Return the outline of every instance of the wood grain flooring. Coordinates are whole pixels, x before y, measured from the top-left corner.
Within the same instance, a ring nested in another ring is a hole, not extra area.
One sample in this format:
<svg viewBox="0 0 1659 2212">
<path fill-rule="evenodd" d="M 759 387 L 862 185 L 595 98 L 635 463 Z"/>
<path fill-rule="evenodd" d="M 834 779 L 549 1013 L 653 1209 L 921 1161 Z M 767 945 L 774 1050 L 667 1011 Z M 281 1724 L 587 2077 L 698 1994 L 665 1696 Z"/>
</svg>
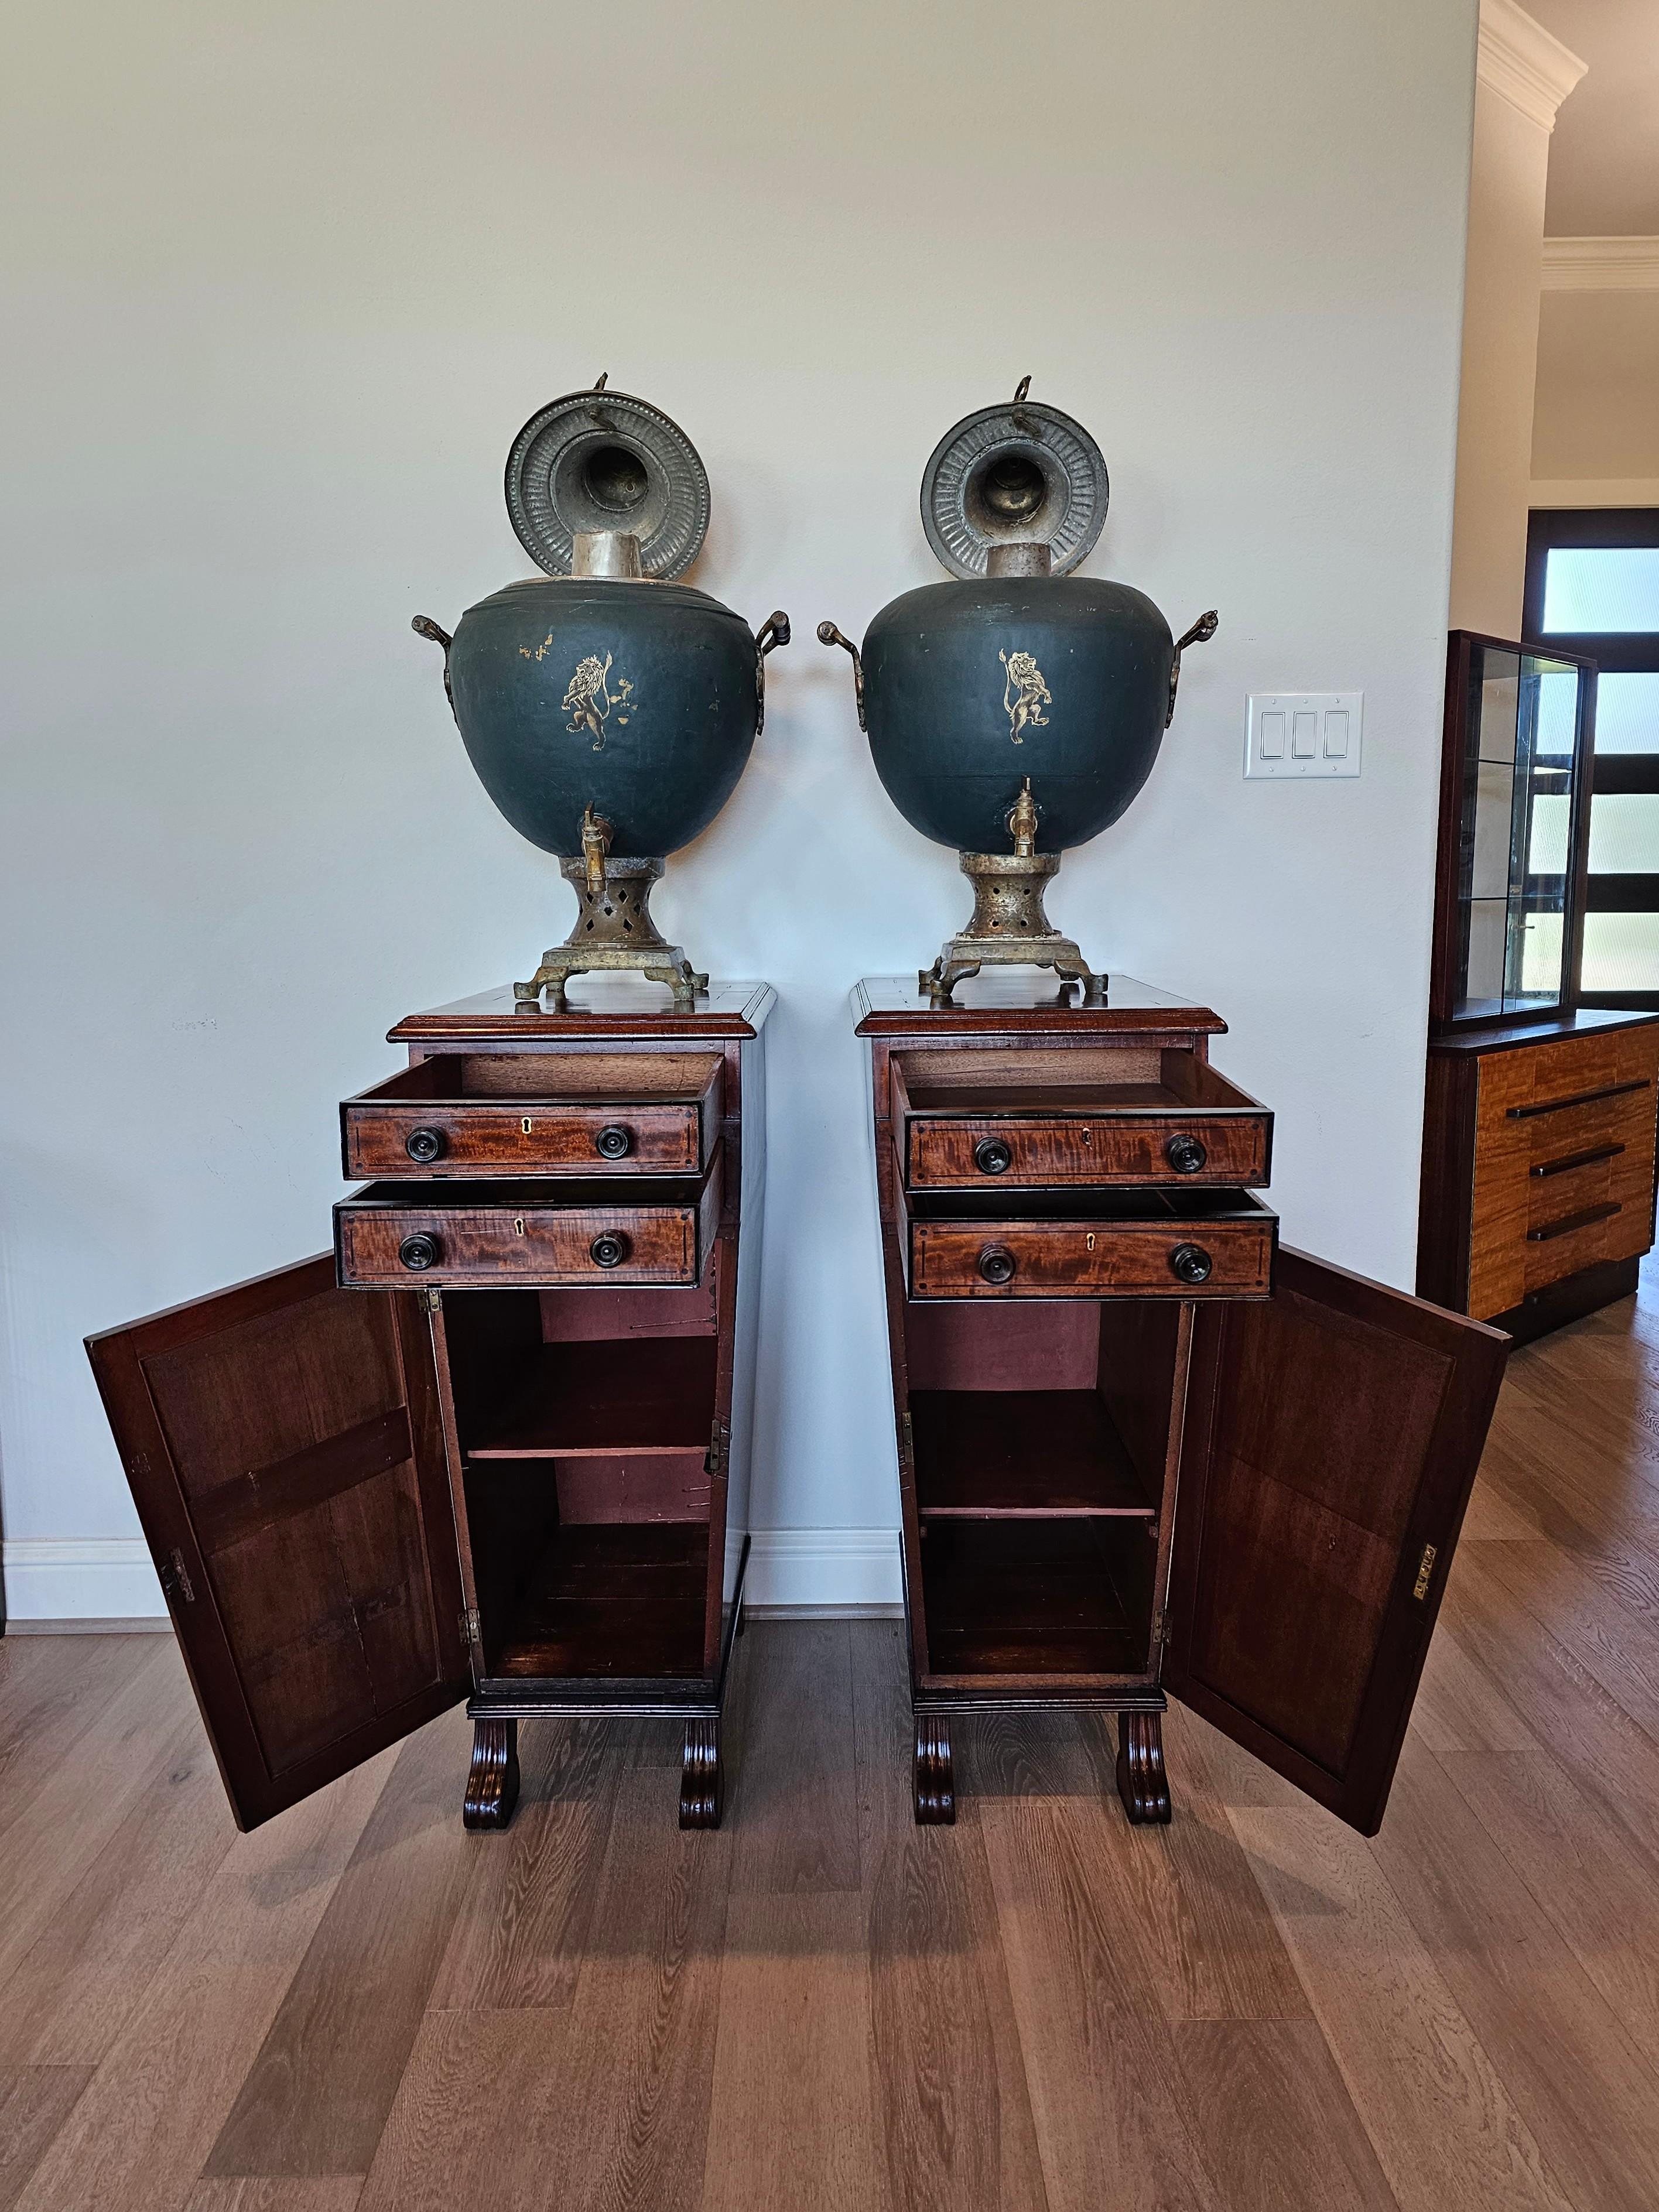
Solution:
<svg viewBox="0 0 1659 2212">
<path fill-rule="evenodd" d="M 726 1826 L 714 1836 L 677 1829 L 678 1735 L 664 1723 L 525 1725 L 521 1807 L 506 1836 L 467 1836 L 458 1818 L 469 1731 L 453 1714 L 249 1838 L 234 1834 L 172 1642 L 157 1637 L 33 1637 L 0 1641 L 0 2212 L 446 2212 L 458 2202 L 575 2212 L 1116 2212 L 1643 2211 L 1659 2205 L 1659 1274 L 1651 1291 L 1514 1356 L 1385 1825 L 1365 1843 L 1179 1708 L 1167 1727 L 1176 1820 L 1168 1830 L 1130 1831 L 1112 1792 L 1109 1728 L 1090 1717 L 1011 1716 L 957 1729 L 958 1825 L 919 1831 L 908 1814 L 908 1710 L 898 1623 L 756 1623 L 738 1650 Z"/>
</svg>

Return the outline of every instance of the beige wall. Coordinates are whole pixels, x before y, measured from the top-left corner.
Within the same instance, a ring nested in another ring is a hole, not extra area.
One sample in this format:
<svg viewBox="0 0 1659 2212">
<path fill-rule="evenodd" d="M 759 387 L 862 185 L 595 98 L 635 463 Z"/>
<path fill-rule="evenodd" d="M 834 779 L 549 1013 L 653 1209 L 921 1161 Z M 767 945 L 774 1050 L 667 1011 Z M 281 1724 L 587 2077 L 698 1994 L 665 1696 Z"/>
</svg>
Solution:
<svg viewBox="0 0 1659 2212">
<path fill-rule="evenodd" d="M 1506 637 L 1520 635 L 1532 463 L 1533 422 L 1549 131 L 1483 82 L 1477 86 L 1469 210 L 1450 599 L 1450 624 Z"/>
<path fill-rule="evenodd" d="M 1539 330 L 1531 468 L 1534 479 L 1565 485 L 1608 479 L 1648 485 L 1659 496 L 1659 289 L 1550 290 L 1543 294 Z"/>
</svg>

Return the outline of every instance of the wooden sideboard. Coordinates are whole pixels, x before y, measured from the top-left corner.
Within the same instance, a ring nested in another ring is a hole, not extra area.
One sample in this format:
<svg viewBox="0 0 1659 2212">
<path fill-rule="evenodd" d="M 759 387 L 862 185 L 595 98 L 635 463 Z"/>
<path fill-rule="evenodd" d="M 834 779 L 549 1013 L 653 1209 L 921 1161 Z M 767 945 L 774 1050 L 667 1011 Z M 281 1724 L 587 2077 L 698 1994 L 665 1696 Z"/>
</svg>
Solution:
<svg viewBox="0 0 1659 2212">
<path fill-rule="evenodd" d="M 936 1006 L 909 978 L 870 978 L 853 994 L 859 1034 L 867 1040 L 896 1440 L 915 1740 L 915 1812 L 923 1823 L 954 1818 L 953 1717 L 1000 1706 L 1097 1708 L 1119 1714 L 1118 1790 L 1132 1821 L 1170 1819 L 1160 1717 L 1174 1694 L 1316 1799 L 1368 1834 L 1379 1825 L 1498 1385 L 1508 1342 L 1499 1333 L 1279 1245 L 1275 1216 L 1249 1193 L 1270 1176 L 1272 1116 L 1210 1064 L 1210 1042 L 1226 1026 L 1212 1010 L 1115 975 L 1097 1007 L 1027 970 L 1002 969 L 961 987 L 962 1005 Z"/>
<path fill-rule="evenodd" d="M 1528 1340 L 1635 1291 L 1640 1257 L 1654 1242 L 1656 1101 L 1659 1097 L 1659 1014 L 1583 1009 L 1532 1024 L 1461 1030 L 1429 1041 L 1417 1283 L 1419 1294 Z"/>
<path fill-rule="evenodd" d="M 690 1011 L 657 1011 L 662 993 L 630 977 L 590 979 L 581 1006 L 560 1015 L 517 1005 L 508 988 L 407 1018 L 390 1032 L 410 1066 L 341 1108 L 345 1175 L 379 1177 L 336 1207 L 336 1251 L 88 1340 L 93 1365 L 234 1812 L 245 1829 L 273 1815 L 466 1697 L 475 1747 L 462 1809 L 468 1826 L 505 1826 L 518 1794 L 517 1723 L 540 1716 L 663 1715 L 684 1720 L 681 1825 L 718 1826 L 723 1794 L 720 1719 L 734 1637 L 741 1632 L 764 1153 L 763 983 L 719 983 Z"/>
</svg>

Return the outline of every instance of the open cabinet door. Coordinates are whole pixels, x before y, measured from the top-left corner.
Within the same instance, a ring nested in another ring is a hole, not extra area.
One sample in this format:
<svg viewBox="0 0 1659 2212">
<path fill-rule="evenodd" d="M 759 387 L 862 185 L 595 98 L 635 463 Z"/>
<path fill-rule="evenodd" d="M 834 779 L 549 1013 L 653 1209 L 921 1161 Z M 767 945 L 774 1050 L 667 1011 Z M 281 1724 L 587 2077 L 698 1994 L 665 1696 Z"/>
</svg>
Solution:
<svg viewBox="0 0 1659 2212">
<path fill-rule="evenodd" d="M 1283 1248 L 1270 1301 L 1206 1305 L 1197 1311 L 1176 1510 L 1164 1681 L 1170 1692 L 1365 1835 L 1379 1827 L 1510 1341 L 1500 1332 Z"/>
<path fill-rule="evenodd" d="M 331 1255 L 325 1255 L 88 1340 L 88 1353 L 237 1821 L 251 1829 L 459 1701 L 467 1692 L 456 1524 L 446 1473 L 429 1328 L 416 1296 L 338 1290 Z"/>
</svg>

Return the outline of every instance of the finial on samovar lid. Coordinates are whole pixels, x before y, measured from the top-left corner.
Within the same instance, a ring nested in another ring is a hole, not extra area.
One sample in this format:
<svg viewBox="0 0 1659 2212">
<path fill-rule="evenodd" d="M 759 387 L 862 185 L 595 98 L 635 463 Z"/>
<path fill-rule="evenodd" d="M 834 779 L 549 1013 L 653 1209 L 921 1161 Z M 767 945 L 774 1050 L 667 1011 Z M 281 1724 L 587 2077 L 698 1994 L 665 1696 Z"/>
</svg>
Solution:
<svg viewBox="0 0 1659 2212">
<path fill-rule="evenodd" d="M 711 501 L 707 471 L 689 438 L 670 418 L 642 399 L 606 390 L 608 372 L 588 391 L 566 395 L 539 410 L 514 438 L 507 462 L 505 491 L 510 520 L 521 544 L 544 572 L 672 580 L 688 570 L 703 544 Z M 596 539 L 636 539 L 638 562 L 624 545 L 598 545 Z"/>
<path fill-rule="evenodd" d="M 953 574 L 969 580 L 990 574 L 1067 574 L 1085 560 L 1097 541 L 1108 509 L 1109 486 L 1104 458 L 1089 433 L 1071 416 L 1029 398 L 1030 375 L 1021 378 L 1012 402 L 981 410 L 961 420 L 939 441 L 923 471 L 921 500 L 923 526 L 936 556 Z M 1044 570 L 1027 549 L 1045 548 L 1049 566 Z"/>
</svg>

